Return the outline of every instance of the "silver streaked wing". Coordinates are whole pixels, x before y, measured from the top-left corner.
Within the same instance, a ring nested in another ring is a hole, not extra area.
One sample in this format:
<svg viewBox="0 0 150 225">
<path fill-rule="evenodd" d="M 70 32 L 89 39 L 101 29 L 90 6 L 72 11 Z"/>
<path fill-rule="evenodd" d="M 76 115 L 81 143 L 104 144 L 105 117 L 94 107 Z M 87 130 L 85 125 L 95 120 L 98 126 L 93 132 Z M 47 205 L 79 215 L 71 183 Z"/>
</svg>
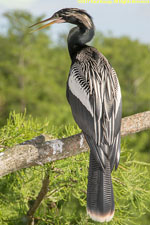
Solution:
<svg viewBox="0 0 150 225">
<path fill-rule="evenodd" d="M 96 67 L 92 65 L 87 65 L 86 68 L 90 68 L 84 72 L 82 66 L 78 63 L 74 63 L 71 68 L 69 77 L 68 82 L 68 86 L 70 91 L 78 100 L 78 110 L 80 111 L 79 115 L 76 109 L 74 101 L 69 101 L 71 106 L 74 117 L 79 126 L 86 134 L 94 139 L 95 143 L 98 147 L 98 157 L 101 157 L 100 161 L 102 162 L 105 167 L 105 157 L 109 158 L 111 163 L 111 168 L 113 168 L 114 164 L 117 166 L 119 161 L 120 149 L 120 135 L 121 113 L 121 93 L 119 84 L 117 76 L 113 68 L 109 69 L 105 67 L 101 67 L 100 72 Z"/>
</svg>

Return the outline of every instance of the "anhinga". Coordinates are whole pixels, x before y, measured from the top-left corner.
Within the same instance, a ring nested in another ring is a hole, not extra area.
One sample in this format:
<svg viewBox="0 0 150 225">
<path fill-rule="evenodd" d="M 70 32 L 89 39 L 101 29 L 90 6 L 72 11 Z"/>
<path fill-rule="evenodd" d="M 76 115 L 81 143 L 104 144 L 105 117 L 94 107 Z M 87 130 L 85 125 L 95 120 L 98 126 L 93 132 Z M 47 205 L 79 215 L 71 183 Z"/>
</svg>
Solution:
<svg viewBox="0 0 150 225">
<path fill-rule="evenodd" d="M 90 158 L 87 192 L 87 212 L 92 219 L 101 222 L 109 221 L 113 218 L 114 212 L 114 200 L 112 183 L 111 178 L 111 174 L 113 167 L 117 168 L 120 156 L 120 133 L 122 110 L 120 85 L 115 71 L 104 56 L 93 47 L 86 45 L 94 36 L 94 25 L 91 16 L 86 11 L 75 8 L 64 8 L 55 13 L 52 17 L 33 25 L 33 26 L 43 22 L 50 21 L 48 24 L 44 25 L 36 30 L 42 29 L 54 23 L 62 23 L 66 22 L 77 25 L 77 26 L 70 30 L 67 41 L 69 52 L 72 62 L 67 83 L 67 98 L 72 110 L 73 116 L 76 122 L 83 132 L 83 133 L 90 148 Z"/>
</svg>

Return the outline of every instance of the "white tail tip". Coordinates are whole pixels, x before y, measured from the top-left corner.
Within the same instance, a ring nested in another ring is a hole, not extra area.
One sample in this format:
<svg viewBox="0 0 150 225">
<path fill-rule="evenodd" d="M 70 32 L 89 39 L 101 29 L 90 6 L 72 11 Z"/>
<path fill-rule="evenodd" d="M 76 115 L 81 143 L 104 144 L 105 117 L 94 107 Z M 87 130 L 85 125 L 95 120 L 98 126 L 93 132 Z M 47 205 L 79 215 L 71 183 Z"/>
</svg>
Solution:
<svg viewBox="0 0 150 225">
<path fill-rule="evenodd" d="M 111 219 L 112 221 L 112 219 L 114 215 L 114 211 L 112 212 L 106 213 L 108 214 L 103 214 L 103 215 L 99 213 L 93 212 L 87 209 L 87 213 L 90 217 L 91 219 L 95 221 L 103 223 L 101 222 L 109 222 Z"/>
</svg>

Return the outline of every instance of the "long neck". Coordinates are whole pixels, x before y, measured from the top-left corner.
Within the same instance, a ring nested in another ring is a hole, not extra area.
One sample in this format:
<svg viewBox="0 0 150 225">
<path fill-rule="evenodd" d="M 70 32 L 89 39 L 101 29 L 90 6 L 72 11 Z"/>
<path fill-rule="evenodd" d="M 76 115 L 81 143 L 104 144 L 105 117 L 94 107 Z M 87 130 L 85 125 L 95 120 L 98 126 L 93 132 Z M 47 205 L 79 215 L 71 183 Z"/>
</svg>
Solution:
<svg viewBox="0 0 150 225">
<path fill-rule="evenodd" d="M 80 49 L 85 46 L 85 44 L 91 40 L 93 38 L 94 34 L 94 25 L 89 29 L 85 27 L 77 27 L 79 26 L 72 28 L 74 29 L 71 29 L 69 33 L 67 43 L 68 41 L 68 48 L 71 59 L 73 59 L 73 58 Z"/>
</svg>

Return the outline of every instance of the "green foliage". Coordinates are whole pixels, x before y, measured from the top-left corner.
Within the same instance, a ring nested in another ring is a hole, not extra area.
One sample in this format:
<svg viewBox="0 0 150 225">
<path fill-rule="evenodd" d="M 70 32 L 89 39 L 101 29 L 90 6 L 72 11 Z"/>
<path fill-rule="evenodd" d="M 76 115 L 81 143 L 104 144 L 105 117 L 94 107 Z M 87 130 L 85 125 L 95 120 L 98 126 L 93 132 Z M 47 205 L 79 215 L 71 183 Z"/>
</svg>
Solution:
<svg viewBox="0 0 150 225">
<path fill-rule="evenodd" d="M 6 176 L 1 179 L 0 194 L 0 224 L 7 225 L 14 225 L 27 224 L 26 214 L 30 206 L 32 205 L 38 194 L 42 185 L 42 180 L 46 172 L 49 171 L 50 181 L 48 194 L 42 202 L 35 214 L 37 224 L 41 225 L 50 224 L 59 225 L 63 224 L 82 225 L 88 224 L 86 225 L 98 224 L 87 217 L 86 212 L 86 193 L 89 158 L 89 152 L 54 162 L 46 165 L 24 169 Z M 116 210 L 114 218 L 109 224 L 116 225 L 137 224 L 136 221 L 148 211 L 148 201 L 150 194 L 150 179 L 149 172 L 150 164 L 146 164 L 141 162 L 136 161 L 136 157 L 133 151 L 127 150 L 125 146 L 122 146 L 121 160 L 118 170 L 113 172 L 112 178 L 114 187 L 115 200 Z M 42 132 L 49 133 L 47 123 L 43 124 L 34 121 L 32 117 L 26 118 L 25 114 L 15 114 L 13 111 L 7 121 L 7 125 L 0 130 L 1 134 L 1 143 L 6 146 L 11 146 L 38 135 Z M 64 137 L 67 136 L 79 131 L 79 130 L 74 127 L 69 126 L 68 130 L 66 126 Z M 58 130 L 53 128 L 53 134 L 56 136 Z M 59 137 L 61 136 L 59 132 Z"/>
<path fill-rule="evenodd" d="M 33 33 L 29 33 L 29 26 L 41 19 L 42 18 L 35 18 L 28 13 L 17 11 L 4 14 L 8 21 L 8 29 L 6 35 L 0 35 L 0 46 L 1 50 L 0 55 L 0 90 L 1 94 L 0 99 L 0 116 L 1 118 L 0 125 L 5 123 L 10 111 L 13 109 L 18 112 L 23 112 L 26 107 L 29 113 L 42 119 L 41 121 L 47 116 L 52 124 L 63 124 L 69 117 L 71 119 L 69 106 L 66 109 L 67 102 L 65 95 L 65 89 L 68 71 L 69 71 L 69 66 L 68 61 L 70 60 L 67 51 L 60 46 L 58 48 L 53 46 L 48 34 L 44 31 Z"/>
<path fill-rule="evenodd" d="M 42 124 L 35 120 L 30 116 L 29 117 L 27 121 L 26 116 L 26 110 L 23 114 L 21 113 L 16 114 L 13 110 L 13 112 L 11 112 L 8 119 L 7 120 L 7 125 L 1 128 L 0 133 L 0 144 L 1 146 L 10 147 L 16 144 L 20 143 L 24 141 L 32 138 L 36 136 L 46 132 L 46 127 L 48 126 L 48 122 L 45 120 L 46 121 Z"/>
</svg>

